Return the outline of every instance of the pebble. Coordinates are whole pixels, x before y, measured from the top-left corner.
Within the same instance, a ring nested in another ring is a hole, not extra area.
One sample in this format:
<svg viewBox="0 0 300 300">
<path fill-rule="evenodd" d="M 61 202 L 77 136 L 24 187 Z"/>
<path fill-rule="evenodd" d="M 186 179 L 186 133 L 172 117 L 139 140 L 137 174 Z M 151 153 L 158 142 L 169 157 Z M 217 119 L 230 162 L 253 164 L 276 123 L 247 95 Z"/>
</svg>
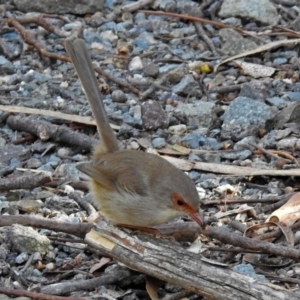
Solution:
<svg viewBox="0 0 300 300">
<path fill-rule="evenodd" d="M 22 264 L 27 261 L 29 257 L 28 258 L 28 253 L 24 252 L 20 253 L 15 259 L 16 263 L 18 264 Z"/>
<path fill-rule="evenodd" d="M 156 138 L 152 140 L 152 143 L 153 147 L 158 149 L 163 148 L 166 144 L 166 142 L 164 138 Z"/>
<path fill-rule="evenodd" d="M 114 102 L 121 103 L 125 103 L 127 100 L 126 94 L 121 90 L 114 90 L 112 93 L 111 98 L 112 96 L 112 101 Z"/>
</svg>

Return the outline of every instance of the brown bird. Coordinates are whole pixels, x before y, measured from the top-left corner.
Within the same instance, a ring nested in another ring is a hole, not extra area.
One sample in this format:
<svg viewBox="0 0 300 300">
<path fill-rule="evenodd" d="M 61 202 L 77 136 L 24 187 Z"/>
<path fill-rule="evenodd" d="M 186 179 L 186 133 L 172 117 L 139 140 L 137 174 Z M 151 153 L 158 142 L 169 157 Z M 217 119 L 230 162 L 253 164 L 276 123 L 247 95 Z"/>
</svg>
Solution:
<svg viewBox="0 0 300 300">
<path fill-rule="evenodd" d="M 101 144 L 95 147 L 92 158 L 92 162 L 78 165 L 78 169 L 90 177 L 90 189 L 99 209 L 106 219 L 113 224 L 134 228 L 144 228 L 165 223 L 177 217 L 188 215 L 202 227 L 204 223 L 199 216 L 198 209 L 200 200 L 193 181 L 184 173 L 162 158 L 156 155 L 132 150 L 119 150 L 117 139 L 110 125 L 104 106 L 88 50 L 82 38 L 73 40 L 66 40 L 65 46 L 80 79 L 97 124 L 97 128 L 101 139 Z"/>
</svg>

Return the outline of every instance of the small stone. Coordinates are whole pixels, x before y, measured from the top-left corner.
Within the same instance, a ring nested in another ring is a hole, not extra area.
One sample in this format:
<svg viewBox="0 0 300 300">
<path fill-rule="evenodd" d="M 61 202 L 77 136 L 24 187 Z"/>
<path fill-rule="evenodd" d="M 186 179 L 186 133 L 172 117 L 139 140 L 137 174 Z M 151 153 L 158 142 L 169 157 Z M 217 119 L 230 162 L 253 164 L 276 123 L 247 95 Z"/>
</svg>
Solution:
<svg viewBox="0 0 300 300">
<path fill-rule="evenodd" d="M 135 141 L 131 141 L 130 146 L 130 148 L 134 150 L 138 150 L 140 147 L 140 145 Z"/>
<path fill-rule="evenodd" d="M 232 101 L 222 117 L 224 121 L 222 127 L 221 135 L 222 139 L 231 139 L 235 141 L 238 141 L 247 136 L 255 136 L 261 128 L 265 128 L 267 122 L 272 120 L 275 115 L 277 110 L 269 106 L 264 103 L 250 98 L 242 97 L 238 97 Z M 254 115 L 253 111 L 257 112 Z"/>
<path fill-rule="evenodd" d="M 41 254 L 38 252 L 34 252 L 36 253 L 33 253 L 32 261 L 35 262 L 43 260 L 42 259 Z"/>
<path fill-rule="evenodd" d="M 198 102 L 194 104 L 190 103 L 182 103 L 180 102 L 174 111 L 174 116 L 178 118 L 183 123 L 188 123 L 189 126 L 194 126 L 197 128 L 201 127 L 210 128 L 214 124 L 217 119 L 216 110 L 216 106 L 214 103 L 202 101 L 198 101 Z"/>
<path fill-rule="evenodd" d="M 174 125 L 169 127 L 168 130 L 171 134 L 175 134 L 180 135 L 186 132 L 187 130 L 187 126 L 184 124 L 177 124 L 179 125 Z"/>
<path fill-rule="evenodd" d="M 21 252 L 26 252 L 31 253 L 35 252 L 46 253 L 49 247 L 50 243 L 49 239 L 47 237 L 40 234 L 36 231 L 30 227 L 26 227 L 18 224 L 13 224 L 10 229 L 9 239 L 11 244 L 14 251 Z"/>
<path fill-rule="evenodd" d="M 133 58 L 130 62 L 128 66 L 129 71 L 142 70 L 143 68 L 143 64 L 141 58 L 138 56 L 137 56 Z"/>
<path fill-rule="evenodd" d="M 59 148 L 57 151 L 57 157 L 60 158 L 64 158 L 70 155 L 71 153 L 71 149 L 67 148 Z"/>
<path fill-rule="evenodd" d="M 143 71 L 146 77 L 147 76 L 155 78 L 159 75 L 159 67 L 155 64 L 153 63 L 151 59 L 143 59 Z"/>
<path fill-rule="evenodd" d="M 40 200 L 22 199 L 24 200 L 16 201 L 11 201 L 10 204 L 11 207 L 14 207 L 20 211 L 29 213 L 36 212 L 43 206 L 43 204 Z"/>
<path fill-rule="evenodd" d="M 159 128 L 166 128 L 169 124 L 169 119 L 167 114 L 163 109 L 161 105 L 158 101 L 150 100 L 146 101 L 142 104 L 142 115 L 143 127 L 148 130 L 155 130 Z"/>
<path fill-rule="evenodd" d="M 166 142 L 164 138 L 156 138 L 152 140 L 152 143 L 153 147 L 157 148 L 158 149 L 163 148 L 166 144 Z"/>
<path fill-rule="evenodd" d="M 28 259 L 28 253 L 24 252 L 23 252 L 17 256 L 15 260 L 17 264 L 21 264 L 27 261 Z"/>
<path fill-rule="evenodd" d="M 0 75 L 13 74 L 15 72 L 13 64 L 7 59 L 4 56 L 0 55 Z"/>
<path fill-rule="evenodd" d="M 187 75 L 185 75 L 178 84 L 173 87 L 172 92 L 173 92 L 179 95 L 186 95 L 199 96 L 201 93 L 199 89 L 199 85 L 198 84 L 195 80 L 193 76 L 194 75 L 189 74 Z"/>
<path fill-rule="evenodd" d="M 54 270 L 55 266 L 55 264 L 51 262 L 51 263 L 46 264 L 45 268 L 47 271 L 51 271 Z"/>
<path fill-rule="evenodd" d="M 60 83 L 60 87 L 63 88 L 67 89 L 69 86 L 68 82 L 67 81 L 63 81 Z"/>
<path fill-rule="evenodd" d="M 114 90 L 112 93 L 111 98 L 112 96 L 112 101 L 114 102 L 121 103 L 125 103 L 127 100 L 126 94 L 121 90 Z"/>
<path fill-rule="evenodd" d="M 134 118 L 139 119 L 143 118 L 142 117 L 142 112 L 141 107 L 140 105 L 136 105 L 134 108 L 134 110 L 133 114 Z"/>
<path fill-rule="evenodd" d="M 100 33 L 100 38 L 101 38 L 108 41 L 112 43 L 116 42 L 118 40 L 118 36 L 115 34 L 114 33 L 112 30 L 108 30 Z"/>
<path fill-rule="evenodd" d="M 229 28 L 225 28 L 218 31 L 222 41 L 222 51 L 229 55 L 235 55 L 252 50 L 253 50 L 259 46 L 256 43 L 249 39 L 244 37 L 239 33 L 233 29 Z"/>
<path fill-rule="evenodd" d="M 267 0 L 250 0 L 252 1 L 244 0 L 225 0 L 222 4 L 221 9 L 219 12 L 219 17 L 241 17 L 244 19 L 249 19 L 257 21 L 267 25 L 276 25 L 280 19 L 280 17 L 277 11 L 275 5 L 271 1 Z"/>
<path fill-rule="evenodd" d="M 32 169 L 36 169 L 42 166 L 42 162 L 38 159 L 33 157 L 31 158 L 27 161 L 27 168 Z"/>
</svg>

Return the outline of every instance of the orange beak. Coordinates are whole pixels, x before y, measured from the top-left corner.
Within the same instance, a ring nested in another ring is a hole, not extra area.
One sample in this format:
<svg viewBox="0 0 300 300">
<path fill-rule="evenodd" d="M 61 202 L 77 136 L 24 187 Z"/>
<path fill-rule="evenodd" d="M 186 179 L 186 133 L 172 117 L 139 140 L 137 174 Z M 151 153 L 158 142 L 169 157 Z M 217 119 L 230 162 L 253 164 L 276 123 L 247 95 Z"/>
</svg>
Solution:
<svg viewBox="0 0 300 300">
<path fill-rule="evenodd" d="M 190 217 L 195 221 L 196 221 L 201 228 L 204 228 L 205 227 L 205 223 L 204 222 L 201 218 L 198 212 L 194 213 L 189 213 Z"/>
</svg>

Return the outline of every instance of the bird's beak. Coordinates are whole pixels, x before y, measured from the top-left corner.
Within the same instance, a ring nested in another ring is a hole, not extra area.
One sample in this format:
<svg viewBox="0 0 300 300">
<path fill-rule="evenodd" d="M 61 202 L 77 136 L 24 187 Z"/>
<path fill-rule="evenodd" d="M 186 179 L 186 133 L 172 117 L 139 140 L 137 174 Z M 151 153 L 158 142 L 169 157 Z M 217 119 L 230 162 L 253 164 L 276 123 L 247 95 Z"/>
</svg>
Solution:
<svg viewBox="0 0 300 300">
<path fill-rule="evenodd" d="M 205 227 L 205 223 L 204 222 L 200 216 L 198 212 L 194 213 L 191 213 L 189 214 L 192 219 L 197 222 L 200 227 L 203 228 Z"/>
</svg>

